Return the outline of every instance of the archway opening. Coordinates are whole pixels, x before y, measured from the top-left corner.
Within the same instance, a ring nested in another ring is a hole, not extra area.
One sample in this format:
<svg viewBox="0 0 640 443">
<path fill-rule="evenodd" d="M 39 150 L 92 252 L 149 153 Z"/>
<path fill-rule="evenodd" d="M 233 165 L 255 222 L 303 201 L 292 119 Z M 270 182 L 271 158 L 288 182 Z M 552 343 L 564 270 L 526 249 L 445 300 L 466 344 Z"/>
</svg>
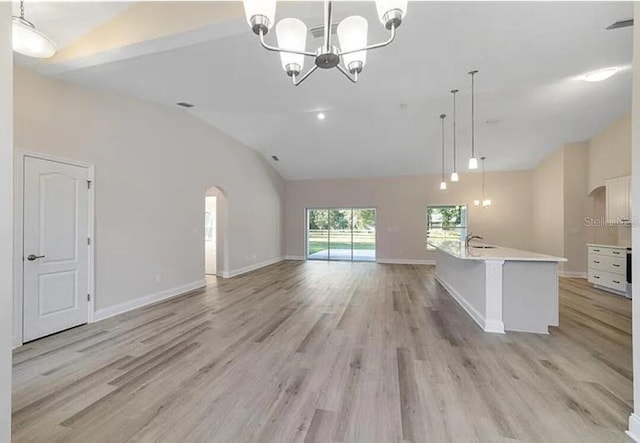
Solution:
<svg viewBox="0 0 640 443">
<path fill-rule="evenodd" d="M 204 202 L 204 273 L 207 280 L 211 280 L 217 277 L 224 277 L 227 269 L 226 233 L 227 227 L 226 219 L 227 215 L 227 202 L 226 195 L 222 189 L 214 185 L 205 191 Z"/>
</svg>

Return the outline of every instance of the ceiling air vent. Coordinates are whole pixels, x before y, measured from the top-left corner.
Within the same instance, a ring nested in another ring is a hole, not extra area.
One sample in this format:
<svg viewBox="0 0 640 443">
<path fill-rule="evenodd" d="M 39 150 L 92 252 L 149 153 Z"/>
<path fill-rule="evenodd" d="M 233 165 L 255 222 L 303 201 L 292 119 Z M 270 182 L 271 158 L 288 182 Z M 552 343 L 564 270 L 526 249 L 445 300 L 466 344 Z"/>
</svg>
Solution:
<svg viewBox="0 0 640 443">
<path fill-rule="evenodd" d="M 323 38 L 324 36 L 324 26 L 320 25 L 320 26 L 311 27 L 309 31 L 314 38 Z M 332 35 L 336 35 L 338 23 L 334 23 L 331 27 L 331 31 Z"/>
<path fill-rule="evenodd" d="M 634 20 L 635 19 L 631 18 L 629 19 L 621 20 L 613 23 L 606 28 L 608 30 L 612 30 L 622 28 L 629 27 L 634 25 Z"/>
<path fill-rule="evenodd" d="M 186 102 L 179 102 L 175 105 L 186 108 L 190 108 L 194 107 L 194 105 Z"/>
</svg>

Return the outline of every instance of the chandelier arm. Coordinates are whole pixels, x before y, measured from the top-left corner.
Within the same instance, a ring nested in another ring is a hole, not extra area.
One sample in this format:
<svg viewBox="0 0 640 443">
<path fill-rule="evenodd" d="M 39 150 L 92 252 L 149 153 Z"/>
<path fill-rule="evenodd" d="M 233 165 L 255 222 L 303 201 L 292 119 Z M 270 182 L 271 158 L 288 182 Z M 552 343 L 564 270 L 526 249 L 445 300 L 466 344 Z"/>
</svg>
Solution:
<svg viewBox="0 0 640 443">
<path fill-rule="evenodd" d="M 294 86 L 298 86 L 308 78 L 318 67 L 319 66 L 315 65 L 313 67 L 309 69 L 310 70 L 298 79 L 300 80 L 296 80 L 297 76 L 293 75 L 292 77 L 293 83 Z"/>
<path fill-rule="evenodd" d="M 338 54 L 340 56 L 346 55 L 362 51 L 366 51 L 381 48 L 390 45 L 394 41 L 396 34 L 396 26 L 392 24 L 390 31 L 390 36 L 388 40 L 384 42 L 367 46 L 362 48 L 346 51 L 342 51 L 344 52 L 339 51 Z"/>
<path fill-rule="evenodd" d="M 260 29 L 259 35 L 259 39 L 261 44 L 264 49 L 275 52 L 282 52 L 295 54 L 307 56 L 315 58 L 317 54 L 311 52 L 301 51 L 290 50 L 284 49 L 277 47 L 268 45 L 264 40 L 264 33 Z"/>
<path fill-rule="evenodd" d="M 343 68 L 340 64 L 336 65 L 336 66 L 340 72 L 344 74 L 351 82 L 355 84 L 358 80 L 357 76 L 357 72 L 353 78 L 345 68 Z"/>
</svg>

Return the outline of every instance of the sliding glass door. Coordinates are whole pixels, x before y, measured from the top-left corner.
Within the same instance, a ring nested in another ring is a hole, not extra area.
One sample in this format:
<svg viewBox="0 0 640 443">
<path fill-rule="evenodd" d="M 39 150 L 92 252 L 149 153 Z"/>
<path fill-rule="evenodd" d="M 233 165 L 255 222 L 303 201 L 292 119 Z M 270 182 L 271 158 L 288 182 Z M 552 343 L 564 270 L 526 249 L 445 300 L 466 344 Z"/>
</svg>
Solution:
<svg viewBox="0 0 640 443">
<path fill-rule="evenodd" d="M 337 208 L 317 209 L 307 209 L 307 258 L 314 260 L 375 261 L 376 257 L 375 231 L 376 221 L 376 211 L 372 208 Z"/>
</svg>

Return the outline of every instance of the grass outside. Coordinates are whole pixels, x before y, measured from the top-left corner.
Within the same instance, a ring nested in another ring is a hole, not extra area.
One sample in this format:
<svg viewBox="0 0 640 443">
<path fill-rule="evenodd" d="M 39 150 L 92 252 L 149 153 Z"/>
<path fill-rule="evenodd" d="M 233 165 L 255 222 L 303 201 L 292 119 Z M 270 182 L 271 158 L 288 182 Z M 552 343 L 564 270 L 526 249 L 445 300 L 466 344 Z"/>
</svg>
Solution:
<svg viewBox="0 0 640 443">
<path fill-rule="evenodd" d="M 344 249 L 351 249 L 352 245 L 351 240 L 351 232 L 331 231 L 331 239 L 329 244 L 327 231 L 321 232 L 309 232 L 309 249 L 308 253 L 312 254 L 329 249 Z M 364 232 L 354 231 L 353 236 L 353 250 L 375 250 L 375 233 L 371 232 Z"/>
</svg>

